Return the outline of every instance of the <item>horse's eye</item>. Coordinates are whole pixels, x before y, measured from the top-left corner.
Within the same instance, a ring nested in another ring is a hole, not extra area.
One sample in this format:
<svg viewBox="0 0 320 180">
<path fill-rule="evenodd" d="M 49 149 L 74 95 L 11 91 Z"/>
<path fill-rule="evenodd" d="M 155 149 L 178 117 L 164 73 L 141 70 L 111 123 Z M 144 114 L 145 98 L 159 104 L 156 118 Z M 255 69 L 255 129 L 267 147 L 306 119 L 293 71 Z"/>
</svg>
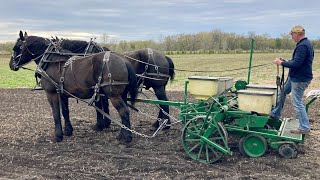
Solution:
<svg viewBox="0 0 320 180">
<path fill-rule="evenodd" d="M 21 51 L 23 48 L 23 46 L 20 46 Z"/>
</svg>

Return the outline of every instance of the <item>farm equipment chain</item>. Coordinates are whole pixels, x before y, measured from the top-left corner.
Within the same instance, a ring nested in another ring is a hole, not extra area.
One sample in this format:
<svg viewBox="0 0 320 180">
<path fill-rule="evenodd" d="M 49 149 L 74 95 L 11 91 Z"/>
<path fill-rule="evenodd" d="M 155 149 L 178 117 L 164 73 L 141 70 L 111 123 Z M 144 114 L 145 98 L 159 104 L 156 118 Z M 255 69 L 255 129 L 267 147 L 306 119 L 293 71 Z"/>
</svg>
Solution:
<svg viewBox="0 0 320 180">
<path fill-rule="evenodd" d="M 174 124 L 176 124 L 182 122 L 182 120 L 178 120 L 174 117 L 172 116 L 168 113 L 163 110 L 159 105 L 155 104 L 156 107 L 160 110 L 167 116 L 171 118 L 171 119 L 175 121 L 172 123 L 171 124 L 171 125 L 166 125 L 168 126 L 172 126 Z M 140 110 L 138 110 L 140 113 L 152 118 L 155 119 L 161 123 L 163 121 L 167 119 L 158 118 L 156 117 L 143 112 Z M 141 92 L 141 94 L 145 96 L 148 99 L 150 99 L 146 94 Z M 173 108 L 176 110 L 180 111 L 179 109 L 172 106 L 170 107 Z M 153 91 L 149 90 L 148 91 L 155 95 L 155 93 Z"/>
<path fill-rule="evenodd" d="M 153 116 L 147 113 L 143 112 L 140 110 L 138 110 L 139 113 L 148 117 L 152 119 L 154 119 L 160 122 L 161 123 L 165 122 L 164 121 L 167 122 L 168 120 L 169 119 L 160 118 Z M 161 107 L 160 109 L 163 113 L 175 121 L 169 125 L 166 125 L 168 124 L 164 123 L 164 126 L 173 126 L 171 125 L 176 124 L 182 122 L 182 120 L 178 120 L 164 111 Z"/>
<path fill-rule="evenodd" d="M 168 120 L 164 120 L 160 125 L 151 136 L 149 135 L 143 134 L 134 130 L 129 128 L 123 124 L 119 121 L 111 118 L 112 117 L 99 108 L 92 104 L 93 105 L 89 105 L 93 107 L 104 116 L 111 120 L 113 122 L 120 126 L 122 128 L 131 132 L 132 132 L 132 133 L 145 138 L 152 138 L 156 136 L 159 131 L 163 128 L 167 121 Z M 88 102 L 82 99 L 78 98 L 76 99 L 80 99 L 79 100 L 84 102 L 88 104 L 89 104 Z"/>
</svg>

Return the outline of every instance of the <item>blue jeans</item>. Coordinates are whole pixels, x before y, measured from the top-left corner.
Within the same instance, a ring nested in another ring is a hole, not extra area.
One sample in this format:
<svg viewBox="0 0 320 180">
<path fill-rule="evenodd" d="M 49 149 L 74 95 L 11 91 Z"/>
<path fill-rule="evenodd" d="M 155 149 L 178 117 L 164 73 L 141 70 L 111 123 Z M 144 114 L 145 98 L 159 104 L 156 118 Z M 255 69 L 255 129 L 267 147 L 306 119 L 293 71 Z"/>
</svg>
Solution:
<svg viewBox="0 0 320 180">
<path fill-rule="evenodd" d="M 299 121 L 299 126 L 298 128 L 302 130 L 310 130 L 310 125 L 309 121 L 304 104 L 303 103 L 303 98 L 304 92 L 310 83 L 310 81 L 308 82 L 293 82 L 289 77 L 288 79 L 284 85 L 284 101 L 286 100 L 286 96 L 290 93 L 291 93 L 291 99 L 296 115 L 296 117 Z M 282 109 L 281 105 L 280 104 L 280 92 L 278 96 L 278 101 L 276 106 L 272 111 L 270 115 L 271 116 L 278 119 L 281 117 Z"/>
</svg>

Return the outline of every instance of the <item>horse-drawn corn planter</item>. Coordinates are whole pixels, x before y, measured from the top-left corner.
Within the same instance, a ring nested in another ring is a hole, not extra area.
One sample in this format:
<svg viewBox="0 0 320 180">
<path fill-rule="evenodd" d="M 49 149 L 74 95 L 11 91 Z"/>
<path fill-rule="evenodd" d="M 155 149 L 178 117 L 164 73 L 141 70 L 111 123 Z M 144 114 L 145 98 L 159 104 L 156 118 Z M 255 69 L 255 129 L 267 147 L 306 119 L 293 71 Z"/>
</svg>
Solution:
<svg viewBox="0 0 320 180">
<path fill-rule="evenodd" d="M 297 155 L 297 143 L 304 143 L 304 135 L 291 133 L 290 130 L 295 129 L 298 125 L 298 120 L 289 118 L 277 119 L 270 118 L 269 114 L 277 102 L 277 98 L 280 93 L 277 86 L 248 84 L 244 81 L 237 81 L 234 86 L 233 77 L 206 77 L 194 76 L 185 81 L 184 102 L 169 102 L 145 99 L 140 101 L 149 103 L 160 104 L 164 104 L 181 107 L 179 117 L 182 121 L 183 125 L 182 136 L 182 144 L 185 151 L 192 159 L 205 163 L 212 163 L 218 160 L 225 154 L 233 154 L 229 145 L 229 135 L 239 137 L 238 146 L 240 153 L 246 156 L 253 157 L 259 157 L 265 154 L 268 148 L 278 150 L 279 154 L 285 158 L 295 158 Z M 314 96 L 307 104 L 306 109 L 313 103 L 320 93 L 319 92 L 317 97 Z M 189 102 L 188 93 L 199 101 L 196 102 Z M 249 83 L 252 57 L 251 51 L 248 78 Z"/>
<path fill-rule="evenodd" d="M 228 142 L 228 138 L 229 134 L 235 135 L 242 138 L 238 143 L 240 153 L 250 157 L 258 157 L 264 155 L 268 148 L 277 149 L 282 156 L 286 158 L 294 158 L 297 154 L 297 148 L 296 143 L 302 143 L 304 139 L 303 135 L 290 133 L 290 130 L 298 126 L 298 121 L 290 119 L 272 119 L 267 116 L 275 102 L 274 100 L 276 87 L 253 85 L 247 85 L 248 88 L 244 90 L 236 90 L 232 91 L 233 83 L 233 78 L 227 77 L 198 77 L 194 76 L 188 78 L 185 83 L 184 102 L 169 102 L 150 100 L 141 100 L 148 103 L 165 104 L 167 103 L 173 106 L 179 106 L 181 110 L 179 117 L 183 122 L 182 139 L 183 148 L 192 159 L 207 163 L 212 163 L 218 160 L 225 154 L 232 154 Z M 188 92 L 195 98 L 199 100 L 198 102 L 190 103 L 187 97 Z"/>
<path fill-rule="evenodd" d="M 225 154 L 232 154 L 229 143 L 229 135 L 233 135 L 241 138 L 238 143 L 239 151 L 243 154 L 252 157 L 258 157 L 263 155 L 269 147 L 273 149 L 277 149 L 282 156 L 286 158 L 294 158 L 297 154 L 297 143 L 303 143 L 304 135 L 290 133 L 291 129 L 297 126 L 298 121 L 287 119 L 272 119 L 267 116 L 276 102 L 276 98 L 278 94 L 277 87 L 269 86 L 253 85 L 247 84 L 243 81 L 236 82 L 234 87 L 233 77 L 208 77 L 192 76 L 185 81 L 184 102 L 178 102 L 162 100 L 140 99 L 142 102 L 161 105 L 162 107 L 175 106 L 179 106 L 181 111 L 179 115 L 183 125 L 182 134 L 182 141 L 183 147 L 187 154 L 193 159 L 205 163 L 212 163 L 218 160 Z M 99 92 L 99 88 L 102 88 L 107 96 L 112 98 L 113 102 L 119 112 L 122 106 L 126 108 L 126 104 L 122 102 L 124 97 L 112 86 L 111 75 L 112 64 L 102 69 L 108 76 L 105 82 L 106 86 L 101 86 L 102 82 L 103 73 L 98 74 L 98 84 L 94 78 L 90 84 L 81 89 L 79 83 L 88 82 L 87 78 L 80 82 L 79 78 L 83 73 L 75 74 L 70 64 L 74 63 L 75 68 L 79 61 L 88 62 L 85 58 L 97 63 L 101 61 L 105 64 L 119 62 L 114 59 L 124 59 L 117 54 L 110 54 L 110 51 L 93 55 L 89 57 L 79 58 L 74 62 L 69 59 L 70 54 L 55 52 L 48 52 L 48 48 L 57 49 L 52 42 L 40 37 L 28 37 L 20 32 L 20 38 L 15 45 L 14 52 L 10 62 L 11 69 L 15 70 L 34 59 L 45 63 L 45 57 L 50 55 L 55 61 L 49 63 L 48 67 L 55 67 L 60 68 L 60 62 L 65 63 L 63 72 L 67 72 L 73 76 L 69 80 L 71 84 L 76 82 L 76 85 L 68 87 L 64 81 L 61 82 L 61 76 L 56 73 L 50 78 L 47 72 L 39 67 L 38 73 L 47 81 L 47 85 L 51 87 L 42 86 L 48 93 L 56 95 L 54 99 L 49 102 L 55 106 L 51 107 L 56 111 L 55 118 L 55 124 L 60 125 L 55 128 L 57 140 L 62 141 L 63 136 L 60 115 L 61 106 L 66 112 L 62 113 L 65 118 L 66 124 L 65 131 L 72 135 L 72 128 L 69 117 L 67 98 L 72 97 L 81 99 L 74 94 L 79 94 L 76 88 L 88 91 L 85 95 Z M 127 137 L 126 142 L 130 142 L 132 138 L 131 133 L 141 134 L 130 128 L 129 116 L 126 109 L 122 123 L 116 121 L 122 128 L 120 135 Z M 165 121 L 161 123 L 156 122 L 157 132 L 164 127 L 169 113 L 168 108 L 165 114 L 159 113 L 159 117 L 164 117 Z M 110 122 L 97 117 L 97 126 L 103 129 L 109 127 Z M 37 51 L 35 44 L 31 39 L 41 39 L 43 48 Z M 163 91 L 167 81 L 162 85 L 163 89 L 157 90 L 159 99 L 167 99 Z M 113 121 L 108 114 L 109 110 L 102 110 L 95 106 L 97 111 Z M 199 101 L 195 102 L 189 102 L 188 94 L 190 94 Z M 248 79 L 249 83 L 252 54 L 251 52 Z M 170 75 L 170 63 L 166 68 Z M 129 71 L 122 79 L 127 80 Z M 124 88 L 124 83 L 118 83 L 117 85 Z M 312 98 L 306 108 L 316 99 Z M 130 65 L 122 64 L 124 69 Z M 61 97 L 62 93 L 69 95 L 65 97 Z M 90 43 L 82 47 L 90 47 Z M 95 95 L 90 100 L 96 100 Z M 154 55 L 148 53 L 146 57 Z M 103 51 L 100 47 L 98 52 Z M 102 68 L 97 65 L 98 70 Z M 72 79 L 79 79 L 73 82 Z M 145 70 L 144 75 L 148 75 Z M 87 104 L 92 106 L 92 102 Z M 153 63 L 148 65 L 155 66 Z M 90 96 L 84 96 L 85 99 Z"/>
</svg>

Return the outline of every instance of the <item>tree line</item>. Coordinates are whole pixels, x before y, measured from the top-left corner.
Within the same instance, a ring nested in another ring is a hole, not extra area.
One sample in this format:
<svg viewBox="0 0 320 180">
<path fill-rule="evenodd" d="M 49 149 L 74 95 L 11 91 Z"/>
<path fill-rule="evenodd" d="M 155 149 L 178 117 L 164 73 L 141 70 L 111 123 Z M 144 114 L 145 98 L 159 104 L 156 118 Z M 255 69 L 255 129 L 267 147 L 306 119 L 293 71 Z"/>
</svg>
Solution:
<svg viewBox="0 0 320 180">
<path fill-rule="evenodd" d="M 142 48 L 153 48 L 161 50 L 167 52 L 167 54 L 174 53 L 233 53 L 231 52 L 237 53 L 246 52 L 250 50 L 251 46 L 251 39 L 255 39 L 254 50 L 259 52 L 272 52 L 284 50 L 294 50 L 295 42 L 291 39 L 291 35 L 287 34 L 283 34 L 278 38 L 271 38 L 269 34 L 257 35 L 251 31 L 246 35 L 239 35 L 241 34 L 223 32 L 219 30 L 214 30 L 210 32 L 201 32 L 193 34 L 180 34 L 168 36 L 165 37 L 156 42 L 151 40 L 145 41 L 129 41 L 109 42 L 102 43 L 104 46 L 111 47 L 109 48 L 120 52 L 125 51 L 129 51 Z M 313 44 L 315 49 L 320 49 L 320 39 L 316 40 L 310 40 Z"/>
<path fill-rule="evenodd" d="M 283 50 L 292 50 L 296 45 L 289 34 L 281 34 L 279 38 L 271 38 L 269 34 L 257 35 L 253 32 L 248 32 L 248 35 L 224 32 L 220 30 L 214 30 L 210 32 L 201 32 L 193 34 L 181 34 L 166 36 L 156 41 L 152 40 L 130 41 L 120 40 L 122 41 L 117 41 L 111 40 L 107 34 L 105 33 L 101 35 L 99 43 L 103 46 L 107 47 L 112 50 L 118 52 L 122 52 L 135 50 L 145 48 L 152 48 L 164 51 L 168 54 L 193 53 L 191 54 L 204 53 L 234 53 L 249 52 L 251 45 L 251 39 L 255 38 L 254 50 L 257 52 L 273 52 Z M 4 52 L 11 53 L 13 48 L 14 42 L 8 42 L 6 43 L 0 43 L 0 52 Z M 311 41 L 315 49 L 320 49 L 320 39 Z"/>
</svg>

